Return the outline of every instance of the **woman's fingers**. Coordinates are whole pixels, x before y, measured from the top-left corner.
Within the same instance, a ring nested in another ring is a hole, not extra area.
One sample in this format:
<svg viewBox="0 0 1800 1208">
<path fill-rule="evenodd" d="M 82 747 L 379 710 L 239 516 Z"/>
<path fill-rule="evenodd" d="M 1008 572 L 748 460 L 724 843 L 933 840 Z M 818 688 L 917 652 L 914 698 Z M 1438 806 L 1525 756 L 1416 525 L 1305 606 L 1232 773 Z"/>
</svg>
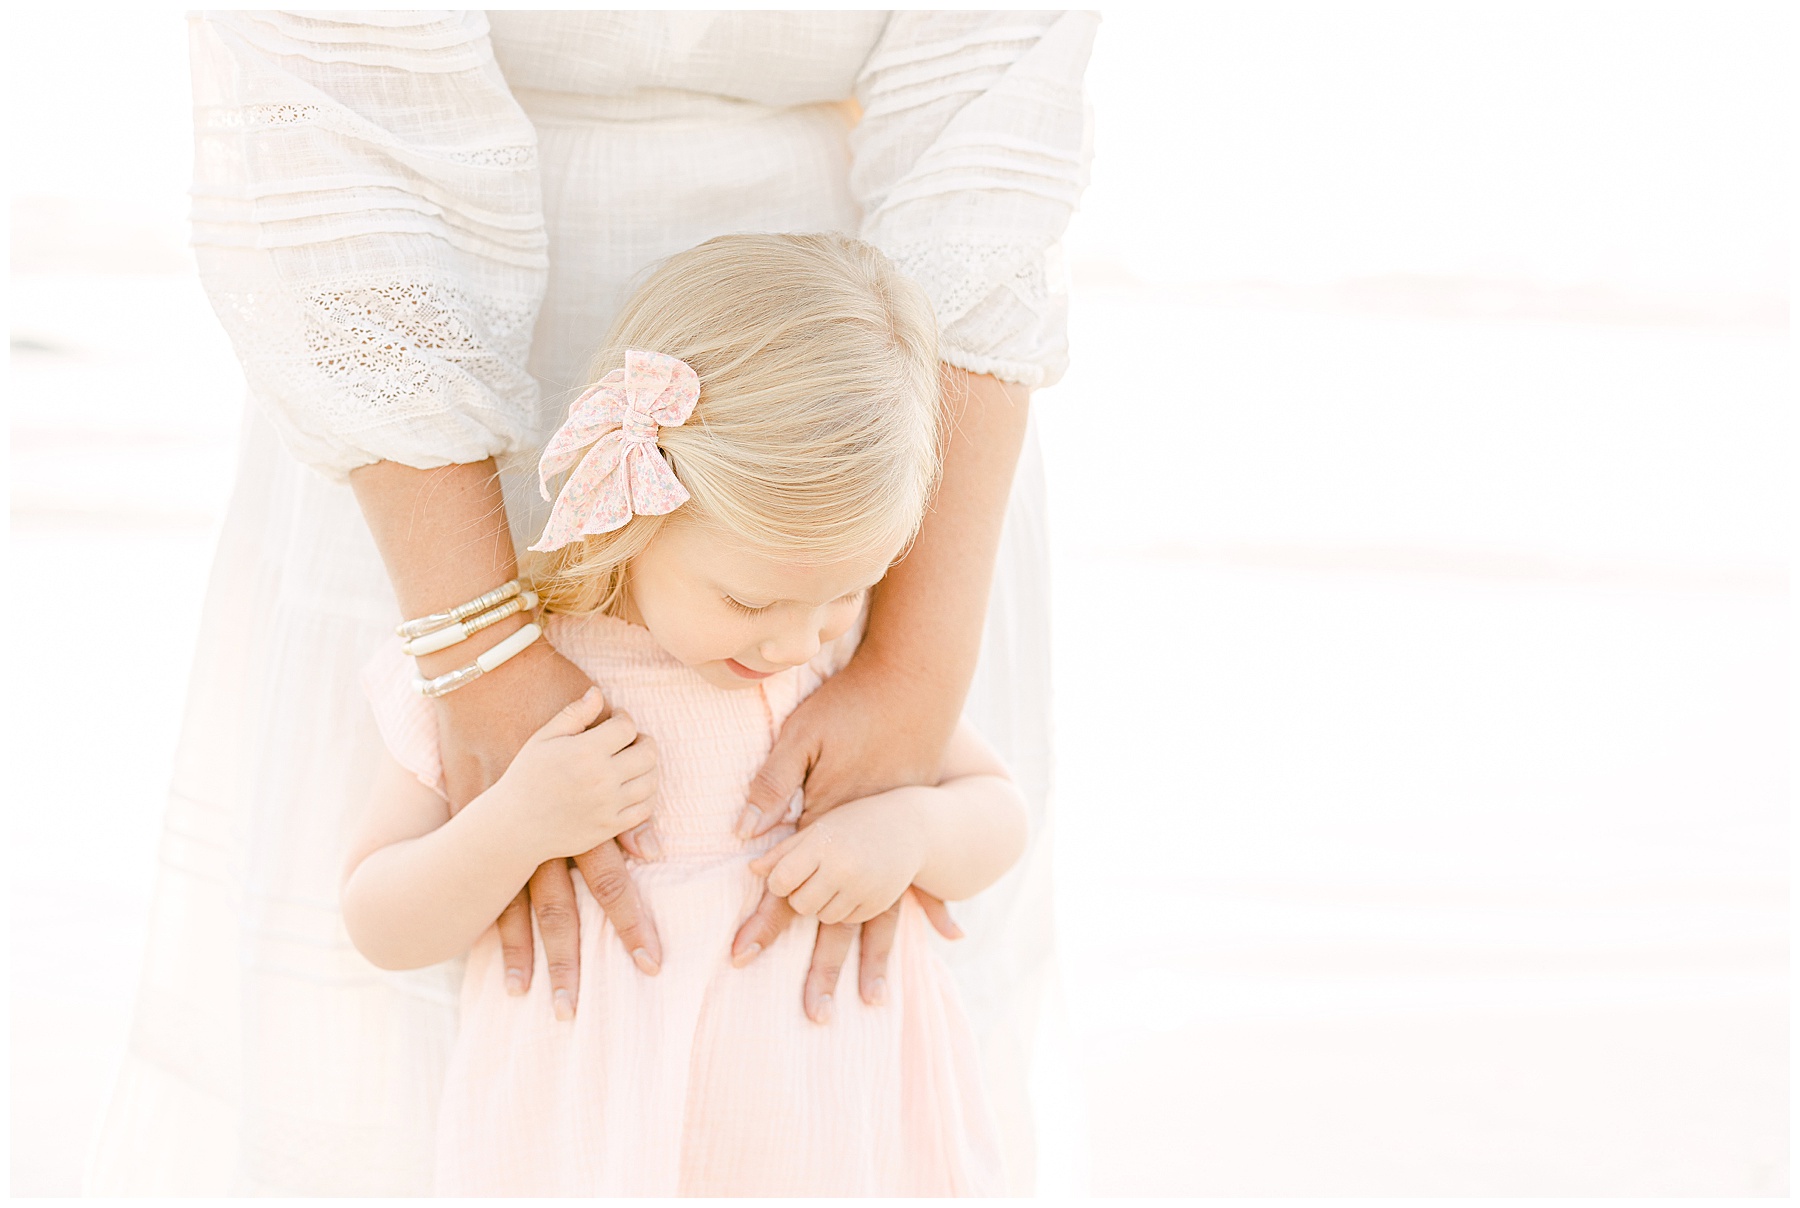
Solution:
<svg viewBox="0 0 1800 1208">
<path fill-rule="evenodd" d="M 860 937 L 859 976 L 859 991 L 864 1002 L 871 1005 L 882 1005 L 887 999 L 886 969 L 898 926 L 900 903 L 896 904 L 862 925 Z"/>
<path fill-rule="evenodd" d="M 832 999 L 845 961 L 856 934 L 856 928 L 842 924 L 833 926 L 822 925 L 818 928 L 812 960 L 803 991 L 803 1008 L 808 1018 L 819 1024 L 829 1023 L 832 1015 Z"/>
<path fill-rule="evenodd" d="M 944 939 L 957 940 L 963 938 L 965 934 L 955 922 L 944 901 L 914 886 L 909 886 L 907 892 L 911 894 L 921 907 L 932 926 Z"/>
<path fill-rule="evenodd" d="M 653 819 L 621 833 L 615 839 L 627 855 L 644 860 L 658 860 L 662 855 L 660 840 Z M 650 794 L 653 795 L 656 781 L 653 771 L 650 775 Z M 621 788 L 635 792 L 634 780 Z"/>
<path fill-rule="evenodd" d="M 654 924 L 637 893 L 618 845 L 610 840 L 575 858 L 576 865 L 590 891 L 607 916 L 638 969 L 652 977 L 660 970 L 662 951 Z"/>
<path fill-rule="evenodd" d="M 531 921 L 531 902 L 528 890 L 522 889 L 502 912 L 496 922 L 502 945 L 506 992 L 510 995 L 523 996 L 529 989 L 534 965 L 534 942 Z"/>
<path fill-rule="evenodd" d="M 747 795 L 747 803 L 737 823 L 736 834 L 741 839 L 748 839 L 764 833 L 785 819 L 789 804 L 800 789 L 818 755 L 817 743 L 809 731 L 793 724 L 783 725 L 775 744 L 751 783 Z"/>
<path fill-rule="evenodd" d="M 778 939 L 795 917 L 795 913 L 784 899 L 765 890 L 761 900 L 734 937 L 731 950 L 733 967 L 743 968 Z"/>
<path fill-rule="evenodd" d="M 579 992 L 579 922 L 575 894 L 565 858 L 558 858 L 540 865 L 529 882 L 529 892 L 545 952 L 551 986 L 553 1010 L 558 1021 L 574 1018 Z"/>
</svg>

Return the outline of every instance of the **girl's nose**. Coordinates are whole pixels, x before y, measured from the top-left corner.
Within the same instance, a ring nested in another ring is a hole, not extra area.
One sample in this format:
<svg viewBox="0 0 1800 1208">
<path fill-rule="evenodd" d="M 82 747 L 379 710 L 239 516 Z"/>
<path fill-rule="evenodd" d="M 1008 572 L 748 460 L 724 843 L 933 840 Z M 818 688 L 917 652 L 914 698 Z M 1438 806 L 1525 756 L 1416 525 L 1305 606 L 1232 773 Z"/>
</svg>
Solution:
<svg viewBox="0 0 1800 1208">
<path fill-rule="evenodd" d="M 791 666 L 806 662 L 813 658 L 821 648 L 819 627 L 810 617 L 806 623 L 785 628 L 779 633 L 764 640 L 759 649 L 761 656 L 770 663 L 779 666 Z"/>
</svg>

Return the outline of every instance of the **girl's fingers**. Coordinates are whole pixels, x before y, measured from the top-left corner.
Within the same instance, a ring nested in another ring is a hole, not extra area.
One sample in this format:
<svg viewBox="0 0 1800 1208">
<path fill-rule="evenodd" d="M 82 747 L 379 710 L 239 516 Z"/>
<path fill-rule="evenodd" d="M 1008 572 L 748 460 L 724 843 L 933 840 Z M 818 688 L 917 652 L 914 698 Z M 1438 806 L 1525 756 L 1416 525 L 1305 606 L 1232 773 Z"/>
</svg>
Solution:
<svg viewBox="0 0 1800 1208">
<path fill-rule="evenodd" d="M 786 894 L 790 906 L 800 915 L 816 916 L 836 893 L 836 887 L 828 883 L 827 878 L 817 875 L 811 875 L 794 890 Z"/>
<path fill-rule="evenodd" d="M 633 828 L 649 820 L 651 812 L 649 806 L 646 801 L 641 801 L 628 806 L 619 813 L 617 820 L 618 824 L 627 829 Z"/>
<path fill-rule="evenodd" d="M 502 944 L 506 991 L 510 995 L 523 995 L 529 990 L 534 964 L 534 943 L 531 923 L 530 898 L 526 890 L 522 889 L 502 912 L 496 924 Z"/>
<path fill-rule="evenodd" d="M 654 795 L 658 781 L 658 770 L 654 767 L 620 784 L 620 793 L 624 800 L 635 806 L 648 801 Z M 642 835 L 628 832 L 619 836 L 622 841 L 629 835 L 631 842 L 626 845 L 633 855 L 653 858 L 657 854 L 647 850 L 648 844 Z M 655 842 L 652 835 L 650 843 Z"/>
<path fill-rule="evenodd" d="M 774 866 L 803 842 L 805 837 L 803 832 L 796 832 L 783 840 L 775 846 L 750 862 L 749 869 L 753 874 L 766 877 Z"/>
<path fill-rule="evenodd" d="M 886 968 L 897 930 L 899 917 L 899 902 L 862 925 L 861 931 L 859 965 L 859 991 L 864 1002 L 870 1005 L 882 1005 L 887 999 Z"/>
<path fill-rule="evenodd" d="M 832 924 L 851 922 L 856 909 L 859 904 L 844 892 L 839 892 L 825 903 L 817 913 L 821 923 Z"/>
<path fill-rule="evenodd" d="M 550 718 L 536 733 L 535 737 L 556 737 L 580 734 L 595 722 L 606 707 L 603 695 L 597 687 L 590 687 L 584 694 L 565 706 Z"/>
<path fill-rule="evenodd" d="M 634 722 L 628 714 L 621 711 L 615 713 L 604 722 L 594 727 L 585 741 L 592 744 L 591 749 L 596 749 L 607 755 L 616 755 L 635 742 L 639 736 Z"/>
<path fill-rule="evenodd" d="M 657 763 L 654 745 L 650 743 L 648 736 L 640 736 L 637 740 L 615 754 L 611 755 L 613 774 L 622 780 L 635 778 L 655 768 Z"/>
<path fill-rule="evenodd" d="M 789 897 L 819 870 L 819 861 L 816 854 L 810 848 L 802 847 L 791 852 L 780 860 L 768 874 L 768 885 L 769 891 L 783 897 Z M 797 902 L 793 904 L 798 912 L 806 913 Z"/>
</svg>

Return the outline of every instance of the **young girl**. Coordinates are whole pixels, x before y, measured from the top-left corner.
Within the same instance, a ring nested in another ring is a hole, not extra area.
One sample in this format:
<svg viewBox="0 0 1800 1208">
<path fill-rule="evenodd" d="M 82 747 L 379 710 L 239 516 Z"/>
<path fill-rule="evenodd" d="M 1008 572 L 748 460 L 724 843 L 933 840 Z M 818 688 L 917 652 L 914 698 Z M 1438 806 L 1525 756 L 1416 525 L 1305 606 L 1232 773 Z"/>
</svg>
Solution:
<svg viewBox="0 0 1800 1208">
<path fill-rule="evenodd" d="M 924 917 L 907 886 L 955 900 L 985 889 L 1018 857 L 1025 840 L 1024 809 L 1002 765 L 966 725 L 952 740 L 937 786 L 899 789 L 842 805 L 798 832 L 791 824 L 746 841 L 734 835 L 748 785 L 788 713 L 853 653 L 868 595 L 917 530 L 934 484 L 939 433 L 935 324 L 926 298 L 871 247 L 842 237 L 757 235 L 718 238 L 668 261 L 624 307 L 598 363 L 599 382 L 577 401 L 539 463 L 545 482 L 573 465 L 536 549 L 544 637 L 600 685 L 538 730 L 496 784 L 452 817 L 443 793 L 427 692 L 455 685 L 419 682 L 397 644 L 370 670 L 371 697 L 393 756 L 348 859 L 342 913 L 358 949 L 383 968 L 415 968 L 467 953 L 460 1028 L 440 1106 L 436 1190 L 447 1195 L 998 1195 L 1005 1191 L 972 1037 L 948 975 L 927 947 Z M 549 1003 L 549 978 L 537 975 L 525 996 L 508 995 L 494 919 L 543 860 L 586 850 L 653 817 L 660 853 L 632 870 L 664 942 L 660 974 L 642 975 L 583 886 L 578 1003 Z M 904 899 L 882 1002 L 844 994 L 828 1026 L 808 1022 L 798 1002 L 818 922 L 865 921 Z M 804 917 L 752 965 L 733 968 L 729 942 L 766 882 Z M 536 641 L 531 624 L 494 650 Z M 530 607 L 524 592 L 498 607 Z"/>
</svg>

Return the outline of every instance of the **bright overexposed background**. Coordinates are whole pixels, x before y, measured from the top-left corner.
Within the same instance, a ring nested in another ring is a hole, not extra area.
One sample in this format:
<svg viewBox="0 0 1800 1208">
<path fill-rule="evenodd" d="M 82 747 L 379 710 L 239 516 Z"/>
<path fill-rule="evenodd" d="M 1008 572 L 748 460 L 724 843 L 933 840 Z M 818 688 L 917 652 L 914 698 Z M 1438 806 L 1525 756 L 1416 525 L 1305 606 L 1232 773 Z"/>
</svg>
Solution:
<svg viewBox="0 0 1800 1208">
<path fill-rule="evenodd" d="M 1069 237 L 1074 368 L 1038 401 L 1054 513 L 1059 835 L 1058 904 L 1073 1072 L 1045 1095 L 1079 1104 L 1048 1137 L 1056 1185 L 1107 1194 L 1741 1195 L 1787 1191 L 1787 611 L 1789 17 L 1784 6 L 1717 3 L 1256 3 L 1108 10 L 1090 74 L 1098 146 L 1092 186 Z M 242 384 L 183 249 L 188 130 L 185 35 L 178 12 L 104 15 L 45 5 L 11 15 L 12 311 L 12 1191 L 70 1194 L 126 1037 L 162 806 L 210 551 L 229 483 Z"/>
</svg>

